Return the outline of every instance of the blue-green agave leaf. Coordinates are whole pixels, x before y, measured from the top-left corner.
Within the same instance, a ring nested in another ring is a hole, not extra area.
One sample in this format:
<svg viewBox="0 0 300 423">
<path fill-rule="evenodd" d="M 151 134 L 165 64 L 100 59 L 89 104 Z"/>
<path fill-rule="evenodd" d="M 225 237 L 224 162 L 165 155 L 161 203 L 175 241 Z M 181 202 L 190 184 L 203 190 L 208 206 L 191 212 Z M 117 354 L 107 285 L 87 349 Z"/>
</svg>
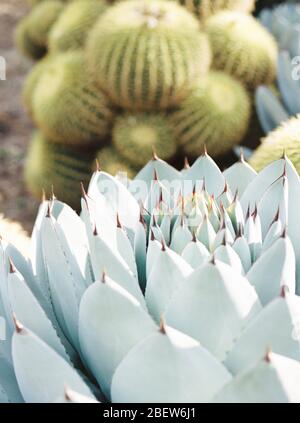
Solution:
<svg viewBox="0 0 300 423">
<path fill-rule="evenodd" d="M 272 351 L 294 359 L 300 361 L 300 317 L 299 313 L 300 307 L 300 299 L 283 288 L 282 295 L 277 297 L 271 302 L 251 321 L 238 338 L 226 359 L 225 364 L 228 369 L 235 374 L 245 369 L 254 365 L 263 355 L 268 347 L 272 346 Z"/>
<path fill-rule="evenodd" d="M 268 302 L 277 297 L 282 285 L 287 285 L 291 292 L 295 293 L 295 253 L 291 242 L 288 237 L 281 237 L 265 252 L 261 256 L 253 265 L 247 274 L 247 278 L 253 286 L 254 286 L 263 305 L 267 304 Z"/>
<path fill-rule="evenodd" d="M 82 354 L 86 364 L 95 376 L 105 395 L 110 398 L 110 386 L 113 374 L 117 366 L 122 359 L 135 344 L 148 335 L 157 330 L 155 323 L 148 314 L 141 306 L 139 302 L 132 295 L 119 285 L 103 274 L 103 278 L 101 282 L 96 282 L 87 290 L 82 299 L 80 307 L 79 326 L 79 335 Z"/>
<path fill-rule="evenodd" d="M 161 316 L 165 310 L 167 304 L 180 284 L 184 283 L 185 279 L 192 273 L 193 269 L 180 255 L 163 245 L 157 255 L 156 261 L 153 265 L 147 281 L 145 296 L 149 311 L 155 319 L 159 322 Z"/>
<path fill-rule="evenodd" d="M 173 327 L 195 338 L 206 348 L 220 359 L 224 359 L 225 355 L 232 347 L 233 341 L 246 325 L 249 320 L 261 310 L 261 305 L 255 290 L 241 274 L 224 263 L 216 261 L 216 265 L 212 263 L 205 264 L 193 272 L 174 294 L 167 308 L 165 315 L 166 321 Z"/>
<path fill-rule="evenodd" d="M 224 387 L 214 398 L 214 402 L 219 403 L 292 403 L 300 403 L 300 397 L 299 385 L 300 381 L 300 363 L 289 358 L 273 353 L 269 353 L 254 366 L 241 373 Z"/>
<path fill-rule="evenodd" d="M 150 335 L 134 347 L 125 357 L 117 368 L 113 377 L 111 392 L 112 402 L 130 403 L 132 402 L 145 403 L 182 403 L 205 402 L 209 401 L 225 384 L 231 380 L 231 376 L 224 366 L 196 341 L 184 334 L 179 332 L 168 326 L 164 326 L 161 331 Z"/>
<path fill-rule="evenodd" d="M 93 398 L 93 395 L 88 387 L 77 373 L 74 368 L 55 351 L 28 329 L 17 323 L 17 329 L 13 336 L 12 343 L 12 353 L 15 372 L 20 390 L 25 401 L 31 403 L 47 403 L 55 401 L 64 390 L 64 386 L 70 386 L 79 393 L 87 396 Z"/>
</svg>

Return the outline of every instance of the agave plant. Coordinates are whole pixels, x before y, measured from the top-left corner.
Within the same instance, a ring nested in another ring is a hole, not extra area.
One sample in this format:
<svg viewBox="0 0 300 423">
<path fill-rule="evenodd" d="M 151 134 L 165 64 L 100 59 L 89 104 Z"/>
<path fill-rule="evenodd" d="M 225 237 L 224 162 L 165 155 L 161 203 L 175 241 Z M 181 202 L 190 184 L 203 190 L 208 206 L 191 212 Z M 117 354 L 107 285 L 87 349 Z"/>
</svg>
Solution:
<svg viewBox="0 0 300 423">
<path fill-rule="evenodd" d="M 300 32 L 299 28 L 300 18 L 299 0 L 294 1 L 286 1 L 285 3 L 278 5 L 274 8 L 266 8 L 261 11 L 259 18 L 261 22 L 276 38 L 280 48 L 289 51 L 292 57 L 299 54 L 299 50 Z"/>
<path fill-rule="evenodd" d="M 258 174 L 242 159 L 223 173 L 205 152 L 193 165 L 179 172 L 155 156 L 130 182 L 123 173 L 114 177 L 98 169 L 94 174 L 87 193 L 82 192 L 82 211 L 80 217 L 68 206 L 52 198 L 41 203 L 32 237 L 32 256 L 26 260 L 15 247 L 1 240 L 0 249 L 0 313 L 2 317 L 0 330 L 6 322 L 5 341 L 0 342 L 0 401 L 5 402 L 90 402 L 99 401 L 126 402 L 161 402 L 258 401 L 290 402 L 299 401 L 300 365 L 299 295 L 300 289 L 300 233 L 297 229 L 300 205 L 300 183 L 298 175 L 289 159 L 285 157 L 273 163 Z"/>
<path fill-rule="evenodd" d="M 275 129 L 281 123 L 287 120 L 291 116 L 298 114 L 300 111 L 300 101 L 299 103 L 300 87 L 299 82 L 300 76 L 299 72 L 300 36 L 300 6 L 299 2 L 287 2 L 272 9 L 264 9 L 260 15 L 260 19 L 263 25 L 273 34 L 277 41 L 281 50 L 278 60 L 277 80 L 278 94 L 268 87 L 263 86 L 258 89 L 256 95 L 256 105 L 257 111 L 263 130 L 267 133 Z"/>
</svg>

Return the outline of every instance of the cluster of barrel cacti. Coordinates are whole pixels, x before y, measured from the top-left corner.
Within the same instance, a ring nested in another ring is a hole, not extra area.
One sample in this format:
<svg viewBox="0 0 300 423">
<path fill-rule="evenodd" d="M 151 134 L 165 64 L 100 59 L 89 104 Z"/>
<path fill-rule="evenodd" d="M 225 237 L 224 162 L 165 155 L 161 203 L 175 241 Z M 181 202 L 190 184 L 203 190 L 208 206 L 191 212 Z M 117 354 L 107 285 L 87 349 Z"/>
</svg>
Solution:
<svg viewBox="0 0 300 423">
<path fill-rule="evenodd" d="M 130 177 L 147 162 L 153 151 L 159 156 L 174 163 L 186 155 L 191 159 L 196 158 L 206 145 L 210 155 L 217 156 L 229 151 L 244 138 L 249 128 L 253 107 L 253 94 L 257 86 L 272 83 L 276 75 L 277 47 L 275 40 L 251 14 L 255 0 L 133 0 L 119 1 L 97 0 L 31 0 L 33 9 L 19 24 L 16 36 L 18 46 L 29 58 L 40 59 L 28 76 L 24 89 L 25 103 L 38 129 L 31 142 L 25 173 L 28 186 L 38 196 L 45 190 L 47 195 L 54 187 L 55 194 L 77 208 L 79 202 L 77 184 L 88 180 L 96 157 L 102 169 L 114 174 L 115 168 L 125 171 Z"/>
</svg>

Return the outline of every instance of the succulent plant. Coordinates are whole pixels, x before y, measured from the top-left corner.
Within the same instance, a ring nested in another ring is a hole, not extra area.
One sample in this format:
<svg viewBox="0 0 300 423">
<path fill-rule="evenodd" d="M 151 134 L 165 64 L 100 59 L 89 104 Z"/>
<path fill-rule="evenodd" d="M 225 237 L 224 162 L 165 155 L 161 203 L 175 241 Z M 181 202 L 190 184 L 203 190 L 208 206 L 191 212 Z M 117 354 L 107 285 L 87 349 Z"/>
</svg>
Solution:
<svg viewBox="0 0 300 423">
<path fill-rule="evenodd" d="M 289 54 L 286 50 L 279 53 L 278 64 L 277 79 L 278 93 L 266 86 L 261 86 L 257 89 L 255 97 L 256 109 L 260 122 L 261 126 L 266 134 L 275 129 L 283 122 L 287 121 L 289 117 L 300 113 L 300 103 L 299 99 L 300 89 L 300 84 L 299 79 L 295 78 L 293 65 Z"/>
<path fill-rule="evenodd" d="M 54 142 L 70 144 L 75 144 L 83 146 L 93 145 L 107 135 L 109 131 L 113 115 L 106 97 L 98 87 L 92 83 L 87 72 L 84 56 L 79 50 L 75 52 L 69 52 L 54 57 L 36 83 L 32 99 L 33 116 L 39 128 L 43 130 L 44 134 Z"/>
<path fill-rule="evenodd" d="M 280 95 L 276 96 L 268 87 L 264 86 L 260 87 L 256 94 L 256 101 L 257 111 L 260 121 L 266 134 L 273 130 L 281 123 L 287 120 L 289 116 L 300 113 L 299 92 L 299 52 L 300 35 L 299 24 L 300 22 L 299 3 L 295 2 L 287 2 L 272 9 L 265 9 L 260 13 L 259 17 L 263 25 L 273 34 L 277 41 L 281 50 L 278 60 L 277 79 L 277 83 Z"/>
<path fill-rule="evenodd" d="M 223 173 L 205 152 L 189 169 L 179 172 L 156 157 L 144 167 L 132 181 L 123 181 L 97 169 L 92 177 L 87 194 L 83 191 L 81 217 L 55 198 L 41 204 L 32 237 L 32 256 L 28 262 L 12 245 L 0 241 L 1 311 L 7 322 L 6 341 L 0 343 L 0 401 L 22 402 L 91 402 L 105 398 L 113 402 L 191 402 L 224 401 L 299 402 L 300 364 L 299 298 L 300 288 L 300 233 L 297 229 L 299 219 L 300 197 L 300 178 L 288 157 L 275 161 L 258 174 L 242 159 Z"/>
<path fill-rule="evenodd" d="M 108 9 L 98 21 L 90 33 L 87 42 L 87 55 L 91 71 L 95 80 L 116 105 L 127 109 L 148 110 L 159 110 L 175 106 L 185 97 L 196 78 L 207 71 L 210 63 L 210 51 L 207 37 L 199 31 L 199 23 L 188 11 L 173 2 L 158 0 L 141 1 L 136 0 L 120 2 Z"/>
<path fill-rule="evenodd" d="M 17 31 L 17 43 L 21 51 L 31 58 L 35 59 L 38 58 L 47 51 L 48 43 L 48 35 L 53 25 L 56 21 L 64 8 L 63 4 L 58 0 L 45 0 L 32 9 L 28 15 L 20 21 Z"/>
<path fill-rule="evenodd" d="M 32 100 L 34 91 L 37 84 L 40 78 L 43 73 L 47 68 L 47 64 L 53 59 L 47 55 L 41 60 L 34 65 L 26 77 L 23 87 L 22 92 L 22 96 L 23 102 L 26 108 L 30 115 L 32 115 Z"/>
<path fill-rule="evenodd" d="M 189 11 L 194 13 L 202 19 L 206 19 L 212 15 L 222 10 L 236 10 L 242 12 L 251 12 L 254 8 L 255 0 L 194 0 L 176 0 L 181 4 L 188 8 Z"/>
<path fill-rule="evenodd" d="M 54 190 L 57 195 L 76 210 L 80 210 L 80 195 L 78 195 L 78 187 L 81 182 L 87 185 L 91 177 L 95 156 L 95 152 L 91 151 L 85 151 L 77 149 L 72 146 L 59 145 L 44 137 L 42 133 L 37 131 L 33 136 L 29 149 L 25 169 L 25 178 L 28 189 L 40 200 L 44 191 L 48 198 Z"/>
<path fill-rule="evenodd" d="M 171 123 L 166 116 L 160 114 L 148 113 L 138 113 L 134 114 L 127 114 L 118 116 L 115 121 L 113 129 L 112 138 L 113 144 L 116 150 L 128 161 L 134 165 L 139 167 L 145 165 L 148 161 L 151 154 L 154 151 L 164 160 L 172 158 L 176 153 L 177 149 L 177 145 L 175 141 L 175 135 Z"/>
<path fill-rule="evenodd" d="M 213 16 L 206 21 L 205 28 L 210 40 L 213 56 L 213 67 L 227 72 L 241 81 L 251 89 L 255 89 L 258 85 L 272 83 L 276 75 L 277 51 L 276 41 L 260 23 L 252 16 L 238 12 L 224 11 Z"/>
<path fill-rule="evenodd" d="M 86 39 L 87 34 L 101 14 L 107 9 L 107 3 L 103 0 L 76 0 L 66 6 L 63 12 L 58 19 L 52 29 L 49 36 L 49 46 L 50 52 L 64 51 L 77 49 L 83 47 Z"/>
<path fill-rule="evenodd" d="M 258 15 L 263 9 L 268 8 L 272 8 L 279 4 L 284 2 L 286 0 L 256 0 L 255 9 L 255 14 Z M 295 0 L 291 0 L 294 2 L 295 2 Z"/>
<path fill-rule="evenodd" d="M 255 169 L 259 170 L 265 167 L 266 165 L 279 158 L 285 153 L 289 156 L 299 174 L 300 174 L 300 162 L 299 158 L 300 146 L 300 114 L 296 117 L 290 118 L 288 121 L 284 122 L 277 128 L 268 134 L 262 141 L 259 147 L 254 152 L 250 160 L 251 164 Z"/>
<path fill-rule="evenodd" d="M 230 150 L 241 141 L 247 131 L 250 119 L 251 109 L 251 105 L 250 98 L 246 90 L 240 82 L 223 72 L 215 71 L 211 71 L 204 77 L 200 78 L 194 86 L 189 95 L 181 104 L 177 111 L 173 112 L 170 118 L 175 131 L 178 143 L 182 145 L 185 153 L 196 158 L 206 145 L 211 154 L 215 156 Z"/>
<path fill-rule="evenodd" d="M 45 48 L 38 45 L 33 42 L 28 33 L 28 22 L 26 18 L 25 18 L 19 22 L 16 29 L 15 35 L 15 39 L 16 45 L 19 51 L 26 57 L 30 59 L 35 60 L 42 58 L 47 52 Z"/>
<path fill-rule="evenodd" d="M 113 146 L 108 146 L 103 148 L 98 152 L 97 156 L 97 160 L 101 169 L 106 172 L 114 176 L 118 174 L 126 174 L 128 178 L 134 177 L 137 173 L 137 168 L 133 165 L 127 163 L 125 158 L 119 154 Z"/>
<path fill-rule="evenodd" d="M 259 18 L 262 24 L 271 32 L 278 42 L 280 49 L 286 50 L 290 53 L 291 57 L 298 56 L 299 54 L 300 28 L 299 27 L 300 20 L 299 5 L 299 1 L 292 0 L 294 1 L 288 1 L 275 7 L 263 9 L 259 15 Z"/>
</svg>

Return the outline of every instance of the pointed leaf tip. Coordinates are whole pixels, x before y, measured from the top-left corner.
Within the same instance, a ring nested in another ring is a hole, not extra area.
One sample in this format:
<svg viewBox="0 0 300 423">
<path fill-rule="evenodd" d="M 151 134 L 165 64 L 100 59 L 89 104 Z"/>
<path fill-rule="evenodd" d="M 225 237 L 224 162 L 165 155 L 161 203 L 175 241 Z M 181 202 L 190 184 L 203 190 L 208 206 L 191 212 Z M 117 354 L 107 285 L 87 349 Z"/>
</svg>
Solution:
<svg viewBox="0 0 300 423">
<path fill-rule="evenodd" d="M 159 160 L 159 158 L 156 151 L 154 146 L 152 146 L 152 160 L 155 161 Z"/>
<path fill-rule="evenodd" d="M 16 316 L 14 312 L 13 315 L 13 319 L 15 327 L 16 332 L 19 334 L 21 334 L 24 330 L 24 326 L 20 323 L 22 322 L 18 321 Z"/>
<path fill-rule="evenodd" d="M 271 363 L 271 354 L 272 352 L 271 347 L 268 346 L 265 354 L 263 360 L 267 363 Z"/>
<path fill-rule="evenodd" d="M 254 221 L 256 220 L 258 213 L 257 203 L 256 205 L 255 203 L 255 208 L 252 214 L 250 215 L 252 216 Z"/>
<path fill-rule="evenodd" d="M 81 194 L 83 199 L 84 197 L 84 200 L 87 196 L 84 186 L 83 182 L 81 182 L 80 184 L 81 190 Z"/>
<path fill-rule="evenodd" d="M 155 236 L 153 231 L 151 227 L 150 231 L 151 235 L 151 239 L 150 237 L 151 241 L 153 241 L 155 240 Z"/>
<path fill-rule="evenodd" d="M 287 236 L 287 228 L 286 225 L 283 229 L 281 236 L 281 238 L 285 239 Z"/>
<path fill-rule="evenodd" d="M 98 159 L 97 158 L 95 159 L 96 165 L 96 172 L 101 172 L 101 169 L 100 164 Z"/>
<path fill-rule="evenodd" d="M 64 388 L 64 396 L 66 401 L 72 401 L 72 393 L 70 389 L 66 386 Z"/>
<path fill-rule="evenodd" d="M 243 227 L 242 223 L 239 223 L 237 230 L 236 236 L 235 240 L 237 240 L 237 239 L 242 237 L 243 233 Z"/>
<path fill-rule="evenodd" d="M 119 215 L 118 212 L 116 217 L 117 221 L 117 227 L 122 229 L 122 225 L 120 221 Z"/>
<path fill-rule="evenodd" d="M 192 236 L 192 242 L 196 243 L 197 241 L 196 233 L 197 232 L 193 231 Z"/>
<path fill-rule="evenodd" d="M 159 332 L 162 333 L 164 335 L 166 335 L 166 332 L 165 321 L 162 315 L 160 319 Z"/>
<path fill-rule="evenodd" d="M 284 148 L 282 153 L 282 157 L 280 157 L 284 160 L 287 160 L 288 157 L 286 152 L 286 148 Z"/>
<path fill-rule="evenodd" d="M 54 201 L 56 200 L 56 197 L 54 191 L 54 186 L 52 183 L 51 188 L 51 200 Z"/>
<path fill-rule="evenodd" d="M 222 244 L 220 245 L 226 246 L 227 244 L 226 236 L 226 232 L 224 232 L 223 241 L 222 239 Z"/>
<path fill-rule="evenodd" d="M 94 228 L 93 233 L 94 236 L 98 236 L 97 226 L 95 224 Z"/>
<path fill-rule="evenodd" d="M 286 285 L 282 285 L 280 291 L 280 296 L 285 299 L 286 298 L 286 294 L 290 292 L 289 287 Z"/>
<path fill-rule="evenodd" d="M 247 209 L 246 216 L 246 221 L 249 219 L 250 215 L 250 204 L 249 204 Z"/>
<path fill-rule="evenodd" d="M 272 222 L 270 226 L 276 222 L 278 222 L 279 218 L 280 210 L 279 206 Z"/>
<path fill-rule="evenodd" d="M 226 181 L 225 181 L 223 193 L 222 191 L 222 194 L 226 194 L 228 191 L 228 185 Z"/>
<path fill-rule="evenodd" d="M 187 156 L 185 156 L 184 161 L 184 169 L 186 170 L 190 169 L 190 166 L 189 161 Z"/>
<path fill-rule="evenodd" d="M 240 149 L 240 156 L 239 161 L 242 163 L 246 162 L 245 161 L 244 155 L 244 151 L 242 147 Z"/>
<path fill-rule="evenodd" d="M 15 267 L 13 262 L 11 258 L 9 256 L 9 273 L 12 274 L 16 272 L 16 267 Z"/>
<path fill-rule="evenodd" d="M 50 204 L 48 201 L 48 204 L 46 214 L 46 218 L 50 218 L 51 216 L 51 211 Z"/>
</svg>

